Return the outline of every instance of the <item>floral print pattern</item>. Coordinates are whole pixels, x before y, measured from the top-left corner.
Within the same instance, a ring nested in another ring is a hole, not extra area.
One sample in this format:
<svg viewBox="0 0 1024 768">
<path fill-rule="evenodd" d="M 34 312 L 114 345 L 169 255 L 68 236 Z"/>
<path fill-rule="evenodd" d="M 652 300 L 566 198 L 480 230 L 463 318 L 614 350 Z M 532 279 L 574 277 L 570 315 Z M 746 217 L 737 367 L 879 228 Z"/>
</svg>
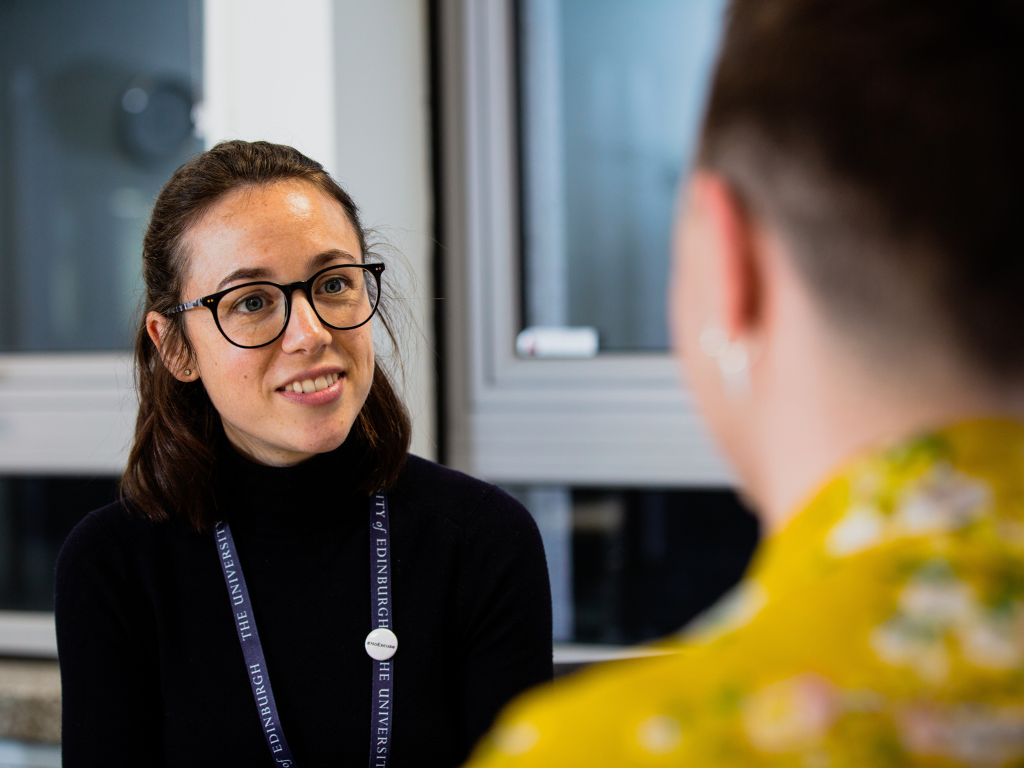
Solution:
<svg viewBox="0 0 1024 768">
<path fill-rule="evenodd" d="M 510 706 L 474 755 L 473 766 L 797 766 L 809 768 L 868 766 L 1024 766 L 1024 426 L 1008 421 L 977 421 L 954 426 L 860 458 L 822 487 L 811 501 L 763 546 L 749 577 L 730 595 L 675 638 L 660 644 L 670 655 L 600 666 L 525 696 Z"/>
</svg>

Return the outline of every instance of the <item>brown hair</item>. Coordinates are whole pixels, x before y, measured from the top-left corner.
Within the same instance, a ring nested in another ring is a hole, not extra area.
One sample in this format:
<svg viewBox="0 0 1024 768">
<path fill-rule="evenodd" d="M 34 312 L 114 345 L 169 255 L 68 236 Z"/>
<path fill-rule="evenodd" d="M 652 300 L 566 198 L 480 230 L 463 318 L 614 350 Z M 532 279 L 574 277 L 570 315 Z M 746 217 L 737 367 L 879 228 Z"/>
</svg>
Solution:
<svg viewBox="0 0 1024 768">
<path fill-rule="evenodd" d="M 994 383 L 1009 383 L 1024 372 L 1024 260 L 1016 222 L 1024 205 L 1024 110 L 1020 109 L 1024 92 L 1024 5 L 1015 0 L 734 0 L 706 115 L 700 165 L 723 174 L 749 209 L 776 225 L 827 316 L 883 354 L 936 343 Z"/>
<path fill-rule="evenodd" d="M 367 238 L 354 201 L 319 164 L 290 147 L 263 142 L 228 141 L 190 159 L 173 174 L 157 197 L 143 243 L 143 273 L 147 291 L 135 343 L 135 374 L 140 405 L 133 444 L 120 487 L 127 505 L 154 520 L 181 518 L 200 531 L 215 522 L 214 478 L 217 467 L 217 444 L 223 427 L 201 381 L 182 383 L 170 373 L 146 330 L 145 317 L 149 311 L 163 313 L 192 297 L 181 296 L 188 264 L 187 233 L 216 202 L 232 190 L 284 180 L 301 180 L 312 184 L 339 203 L 355 230 L 364 259 L 367 254 Z M 411 426 L 407 412 L 386 371 L 378 359 L 368 397 L 353 427 L 353 437 L 365 446 L 359 476 L 365 478 L 359 492 L 370 493 L 393 486 L 404 463 L 410 442 Z M 193 353 L 181 313 L 171 315 L 163 350 L 168 359 L 192 359 Z M 385 282 L 377 314 L 393 345 L 397 346 Z"/>
</svg>

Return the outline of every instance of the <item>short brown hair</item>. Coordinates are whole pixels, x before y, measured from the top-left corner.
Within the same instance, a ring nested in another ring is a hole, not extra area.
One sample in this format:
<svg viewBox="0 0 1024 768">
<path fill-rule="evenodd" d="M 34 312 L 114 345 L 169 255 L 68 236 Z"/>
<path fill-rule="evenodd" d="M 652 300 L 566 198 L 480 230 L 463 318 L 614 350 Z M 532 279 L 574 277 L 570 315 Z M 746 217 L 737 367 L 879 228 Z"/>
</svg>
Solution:
<svg viewBox="0 0 1024 768">
<path fill-rule="evenodd" d="M 938 339 L 975 370 L 994 381 L 1007 382 L 1024 373 L 1024 267 L 1017 223 L 1024 204 L 1024 77 L 1024 2 L 1009 0 L 734 0 L 706 115 L 700 164 L 724 174 L 747 206 L 779 227 L 812 291 L 829 314 L 856 332 L 869 331 L 872 345 L 907 344 L 925 333 L 929 343 Z"/>
<path fill-rule="evenodd" d="M 157 197 L 143 243 L 143 273 L 147 291 L 135 343 L 136 384 L 140 403 L 133 444 L 120 488 L 128 506 L 155 520 L 182 518 L 196 530 L 207 529 L 216 519 L 213 485 L 217 464 L 217 442 L 222 439 L 220 419 L 201 381 L 183 383 L 170 374 L 147 332 L 145 317 L 151 311 L 162 313 L 191 298 L 182 296 L 188 259 L 185 237 L 190 230 L 216 202 L 233 190 L 285 180 L 300 180 L 310 183 L 339 203 L 356 233 L 364 260 L 367 254 L 367 238 L 354 201 L 319 164 L 290 147 L 263 142 L 228 141 L 190 159 L 173 174 Z M 379 359 L 375 366 L 370 392 L 353 427 L 353 437 L 366 446 L 359 475 L 365 480 L 359 491 L 369 493 L 393 486 L 407 456 L 411 433 L 410 418 Z M 190 359 L 193 354 L 181 313 L 170 315 L 164 352 L 169 358 Z M 392 343 L 397 346 L 385 282 L 377 314 Z"/>
</svg>

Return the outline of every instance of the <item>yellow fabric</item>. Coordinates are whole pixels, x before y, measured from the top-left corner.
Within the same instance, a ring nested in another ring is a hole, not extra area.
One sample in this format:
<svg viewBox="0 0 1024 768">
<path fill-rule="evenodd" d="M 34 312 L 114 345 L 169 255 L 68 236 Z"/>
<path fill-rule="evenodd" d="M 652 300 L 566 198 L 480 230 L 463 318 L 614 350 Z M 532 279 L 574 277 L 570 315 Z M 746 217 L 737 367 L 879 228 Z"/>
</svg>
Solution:
<svg viewBox="0 0 1024 768">
<path fill-rule="evenodd" d="M 672 655 L 600 666 L 519 698 L 506 711 L 470 761 L 474 768 L 547 766 L 797 766 L 801 768 L 1024 765 L 1024 426 L 1009 421 L 968 422 L 862 458 L 826 484 L 807 506 L 763 546 L 749 576 L 739 588 L 679 638 L 662 644 Z"/>
</svg>

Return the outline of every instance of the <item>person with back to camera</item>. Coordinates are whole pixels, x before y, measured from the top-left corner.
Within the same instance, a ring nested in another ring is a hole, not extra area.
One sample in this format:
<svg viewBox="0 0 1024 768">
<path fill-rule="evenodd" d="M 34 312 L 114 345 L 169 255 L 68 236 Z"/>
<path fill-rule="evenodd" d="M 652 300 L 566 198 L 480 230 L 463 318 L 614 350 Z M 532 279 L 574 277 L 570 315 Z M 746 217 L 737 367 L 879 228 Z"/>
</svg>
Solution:
<svg viewBox="0 0 1024 768">
<path fill-rule="evenodd" d="M 63 759 L 66 766 L 315 766 L 319 765 L 450 766 L 460 763 L 506 701 L 552 675 L 550 595 L 541 539 L 526 510 L 494 487 L 407 454 L 411 422 L 373 348 L 372 317 L 391 335 L 384 265 L 370 254 L 355 204 L 319 165 L 288 146 L 232 140 L 196 156 L 175 171 L 156 201 L 144 242 L 145 314 L 135 347 L 140 409 L 120 503 L 91 513 L 71 533 L 58 560 L 55 604 L 63 691 Z"/>
<path fill-rule="evenodd" d="M 664 647 L 671 655 L 595 669 L 515 702 L 480 746 L 472 766 L 945 766 L 1024 765 L 1024 260 L 1017 224 L 1023 204 L 1024 5 L 1014 0 L 734 0 L 707 110 L 699 159 L 680 202 L 671 303 L 675 347 L 707 421 L 761 520 L 767 539 L 737 592 Z"/>
</svg>

